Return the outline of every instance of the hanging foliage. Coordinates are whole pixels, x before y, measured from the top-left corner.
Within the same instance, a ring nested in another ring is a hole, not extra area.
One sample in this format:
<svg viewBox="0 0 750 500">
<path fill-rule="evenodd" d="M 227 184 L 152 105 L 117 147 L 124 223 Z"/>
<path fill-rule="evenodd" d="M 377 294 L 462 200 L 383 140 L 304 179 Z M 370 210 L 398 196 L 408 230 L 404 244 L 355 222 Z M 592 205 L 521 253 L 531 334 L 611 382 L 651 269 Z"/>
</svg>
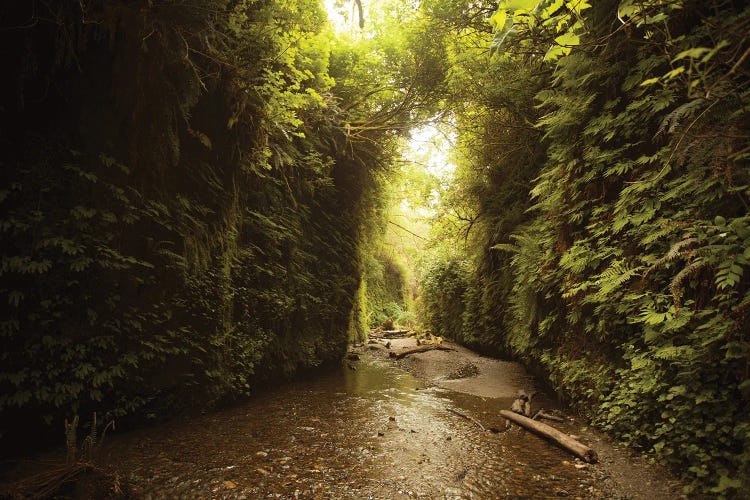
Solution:
<svg viewBox="0 0 750 500">
<path fill-rule="evenodd" d="M 27 446 L 28 433 L 15 431 L 35 426 L 43 440 L 47 428 L 54 436 L 63 417 L 97 411 L 125 422 L 155 418 L 248 395 L 259 381 L 340 359 L 347 345 L 349 321 L 360 281 L 363 230 L 372 221 L 377 191 L 394 133 L 385 121 L 351 134 L 351 124 L 368 120 L 368 112 L 353 107 L 371 89 L 355 83 L 358 69 L 339 64 L 346 48 L 333 54 L 325 16 L 318 1 L 223 0 L 105 2 L 9 2 L 0 9 L 3 43 L 18 50 L 8 52 L 2 85 L 0 139 L 4 153 L 0 163 L 1 322 L 0 393 L 3 450 Z M 350 85 L 335 85 L 349 77 L 356 78 Z"/>
<path fill-rule="evenodd" d="M 750 451 L 749 391 L 750 343 L 750 284 L 747 267 L 750 263 L 748 114 L 750 71 L 746 31 L 750 10 L 742 2 L 629 1 L 617 2 L 502 2 L 488 19 L 496 32 L 482 37 L 474 54 L 463 46 L 457 78 L 459 142 L 463 156 L 452 192 L 470 212 L 459 237 L 467 244 L 458 258 L 470 258 L 471 266 L 462 272 L 462 289 L 449 298 L 431 283 L 449 268 L 429 268 L 423 287 L 428 320 L 448 324 L 436 316 L 449 301 L 470 327 L 453 326 L 454 338 L 463 339 L 461 331 L 472 330 L 485 346 L 500 343 L 550 379 L 555 388 L 596 423 L 624 441 L 682 470 L 693 482 L 691 488 L 724 495 L 746 494 Z M 509 197 L 519 191 L 530 196 Z M 457 206 L 451 196 L 444 203 Z"/>
</svg>

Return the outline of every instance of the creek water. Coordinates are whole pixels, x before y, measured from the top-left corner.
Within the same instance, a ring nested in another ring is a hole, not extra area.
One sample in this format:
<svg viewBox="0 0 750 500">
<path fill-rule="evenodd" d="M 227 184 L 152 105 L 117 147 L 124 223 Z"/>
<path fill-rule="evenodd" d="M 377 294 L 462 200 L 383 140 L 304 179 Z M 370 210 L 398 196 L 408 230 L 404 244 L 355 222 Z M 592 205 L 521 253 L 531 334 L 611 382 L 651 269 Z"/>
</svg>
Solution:
<svg viewBox="0 0 750 500">
<path fill-rule="evenodd" d="M 499 498 L 514 497 L 545 498 L 563 496 L 590 498 L 597 495 L 586 469 L 573 467 L 573 460 L 567 453 L 516 427 L 501 433 L 483 432 L 479 426 L 449 410 L 470 415 L 488 427 L 505 427 L 497 412 L 510 406 L 510 399 L 481 398 L 426 385 L 386 359 L 365 354 L 354 370 L 348 367 L 308 380 L 293 382 L 259 395 L 245 404 L 186 421 L 177 421 L 115 437 L 105 444 L 102 457 L 132 483 L 137 494 L 145 498 L 349 498 L 365 499 L 432 498 Z"/>
</svg>

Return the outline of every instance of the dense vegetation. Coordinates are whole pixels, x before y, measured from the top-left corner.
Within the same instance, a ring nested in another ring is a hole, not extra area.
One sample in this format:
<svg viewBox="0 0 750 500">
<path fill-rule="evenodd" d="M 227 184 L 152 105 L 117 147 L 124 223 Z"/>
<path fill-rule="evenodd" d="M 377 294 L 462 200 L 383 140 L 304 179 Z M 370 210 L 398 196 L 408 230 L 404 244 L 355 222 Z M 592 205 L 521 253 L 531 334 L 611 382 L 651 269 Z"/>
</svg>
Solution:
<svg viewBox="0 0 750 500">
<path fill-rule="evenodd" d="M 433 330 L 464 342 L 489 346 L 516 356 L 547 377 L 552 387 L 600 426 L 622 440 L 678 467 L 699 486 L 723 495 L 749 491 L 750 463 L 750 282 L 747 269 L 750 262 L 750 66 L 747 33 L 750 11 L 744 2 L 667 0 L 579 2 L 510 0 L 499 4 L 437 2 L 432 15 L 454 21 L 452 100 L 459 136 L 454 183 L 443 195 L 443 218 L 464 222 L 459 232 L 446 223 L 436 226 L 438 239 L 467 244 L 438 244 L 427 263 L 422 288 L 425 317 Z M 495 30 L 455 20 L 479 18 L 489 19 Z"/>
<path fill-rule="evenodd" d="M 6 79 L 2 79 L 0 187 L 2 256 L 0 386 L 3 450 L 11 451 L 31 438 L 22 428 L 44 436 L 44 423 L 57 435 L 62 418 L 99 412 L 123 421 L 157 418 L 184 408 L 205 407 L 249 394 L 260 380 L 341 359 L 350 335 L 364 335 L 358 313 L 364 300 L 361 279 L 368 254 L 363 245 L 375 231 L 382 183 L 416 103 L 426 103 L 426 86 L 406 84 L 420 73 L 407 43 L 398 52 L 344 40 L 335 45 L 318 0 L 103 1 L 88 2 L 5 2 L 0 10 Z"/>
<path fill-rule="evenodd" d="M 41 437 L 66 417 L 98 411 L 121 421 L 141 421 L 246 396 L 262 381 L 340 360 L 348 343 L 389 319 L 413 326 L 415 303 L 426 329 L 477 348 L 520 358 L 592 421 L 625 442 L 681 469 L 698 490 L 729 495 L 750 492 L 750 278 L 750 112 L 750 9 L 738 0 L 517 0 L 487 1 L 444 0 L 360 2 L 349 33 L 332 34 L 319 0 L 97 0 L 86 2 L 15 2 L 0 6 L 0 33 L 6 78 L 0 82 L 0 241 L 2 264 L 0 271 L 0 410 L 4 451 L 26 443 L 30 427 Z M 400 159 L 409 132 L 428 120 L 455 143 L 451 160 L 458 168 L 443 179 L 416 166 L 427 158 Z M 435 215 L 429 243 L 422 239 L 428 214 Z M 421 283 L 415 302 L 415 275 Z"/>
</svg>

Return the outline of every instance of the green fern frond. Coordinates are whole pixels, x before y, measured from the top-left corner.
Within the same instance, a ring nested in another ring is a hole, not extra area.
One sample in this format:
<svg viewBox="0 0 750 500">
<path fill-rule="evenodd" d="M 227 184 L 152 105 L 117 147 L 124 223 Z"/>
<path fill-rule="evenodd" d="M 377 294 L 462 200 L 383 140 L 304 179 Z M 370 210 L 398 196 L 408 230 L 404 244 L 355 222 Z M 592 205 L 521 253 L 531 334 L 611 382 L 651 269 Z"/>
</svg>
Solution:
<svg viewBox="0 0 750 500">
<path fill-rule="evenodd" d="M 681 306 L 680 292 L 684 281 L 697 274 L 700 270 L 706 266 L 706 262 L 699 258 L 694 260 L 687 265 L 677 274 L 673 278 L 670 283 L 669 288 L 672 293 L 676 308 L 679 309 Z"/>
<path fill-rule="evenodd" d="M 686 120 L 695 116 L 696 114 L 707 101 L 701 97 L 687 102 L 679 106 L 667 115 L 662 121 L 656 133 L 656 138 L 664 133 L 673 134 L 678 127 Z"/>
</svg>

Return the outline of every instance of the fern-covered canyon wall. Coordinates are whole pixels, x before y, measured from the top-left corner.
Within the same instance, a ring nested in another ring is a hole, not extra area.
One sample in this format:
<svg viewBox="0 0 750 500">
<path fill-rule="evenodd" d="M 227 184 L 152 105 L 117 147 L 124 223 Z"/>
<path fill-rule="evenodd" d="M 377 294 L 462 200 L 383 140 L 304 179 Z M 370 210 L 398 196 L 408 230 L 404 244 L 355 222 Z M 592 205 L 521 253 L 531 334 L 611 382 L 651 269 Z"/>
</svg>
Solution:
<svg viewBox="0 0 750 500">
<path fill-rule="evenodd" d="M 545 0 L 368 2 L 349 35 L 333 33 L 319 0 L 105 0 L 45 2 L 14 0 L 0 5 L 0 43 L 4 73 L 0 83 L 0 417 L 0 449 L 14 454 L 34 435 L 49 443 L 65 418 L 93 413 L 128 425 L 234 401 L 275 379 L 341 360 L 348 343 L 389 319 L 492 353 L 518 358 L 595 425 L 684 473 L 694 492 L 741 497 L 750 491 L 750 117 L 750 8 L 738 0 Z M 402 158 L 408 132 L 429 122 L 452 147 L 446 177 L 424 173 L 428 157 Z"/>
<path fill-rule="evenodd" d="M 433 1 L 433 15 L 464 35 L 455 41 L 453 107 L 460 132 L 454 185 L 444 193 L 445 216 L 463 224 L 458 232 L 445 223 L 436 230 L 454 243 L 438 245 L 426 266 L 422 289 L 425 318 L 433 331 L 469 344 L 479 344 L 517 357 L 546 377 L 561 396 L 614 436 L 679 468 L 698 490 L 714 494 L 747 495 L 750 458 L 750 210 L 750 59 L 747 39 L 750 11 L 744 2 L 648 1 L 557 2 L 511 1 L 495 6 Z M 473 25 L 468 21 L 484 16 L 494 28 Z"/>
<path fill-rule="evenodd" d="M 187 408 L 210 405 L 249 394 L 261 380 L 341 359 L 362 272 L 362 239 L 371 220 L 387 150 L 395 135 L 389 127 L 352 129 L 367 111 L 356 105 L 365 91 L 356 85 L 358 56 L 345 48 L 333 50 L 324 29 L 326 18 L 317 1 L 200 0 L 193 2 L 105 0 L 92 2 L 7 2 L 0 7 L 4 68 L 1 99 L 0 236 L 2 251 L 0 390 L 3 447 L 12 448 L 18 428 L 53 429 L 55 436 L 63 417 L 97 411 L 125 422 L 159 417 Z"/>
</svg>

